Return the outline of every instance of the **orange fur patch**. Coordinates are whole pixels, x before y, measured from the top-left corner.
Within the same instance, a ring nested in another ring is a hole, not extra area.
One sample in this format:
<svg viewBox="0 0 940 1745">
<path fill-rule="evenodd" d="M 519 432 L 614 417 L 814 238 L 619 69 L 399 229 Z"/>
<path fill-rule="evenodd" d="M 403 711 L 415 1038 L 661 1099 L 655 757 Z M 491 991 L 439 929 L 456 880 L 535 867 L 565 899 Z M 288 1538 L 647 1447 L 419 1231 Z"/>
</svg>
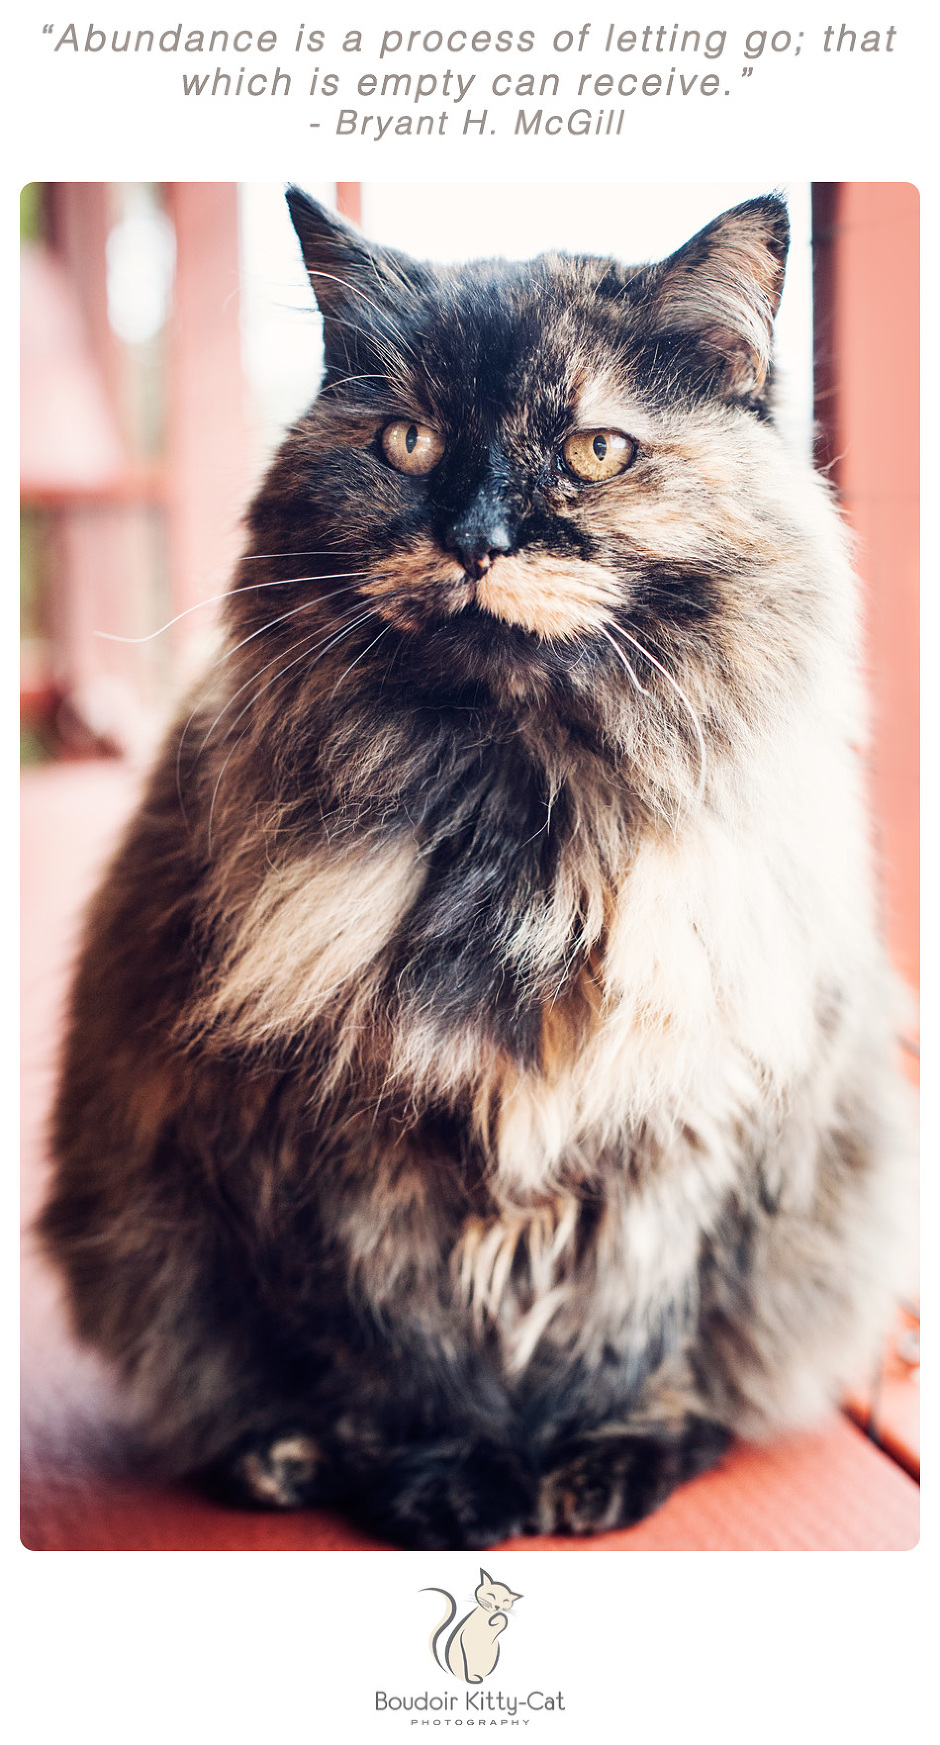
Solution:
<svg viewBox="0 0 940 1745">
<path fill-rule="evenodd" d="M 382 574 L 366 582 L 362 591 L 377 601 L 380 615 L 406 628 L 416 628 L 432 608 L 455 614 L 473 600 L 496 618 L 532 632 L 545 641 L 570 640 L 603 624 L 618 597 L 614 578 L 600 565 L 543 554 L 518 554 L 498 556 L 481 580 L 469 581 L 460 563 L 425 536 L 391 558 Z"/>
<path fill-rule="evenodd" d="M 403 629 L 418 631 L 432 609 L 456 612 L 472 598 L 472 584 L 467 580 L 462 566 L 428 537 L 417 537 L 406 549 L 397 552 L 388 560 L 384 572 L 365 583 L 363 592 L 378 602 L 379 616 Z"/>
<path fill-rule="evenodd" d="M 378 599 L 403 589 L 424 589 L 430 584 L 456 585 L 465 581 L 464 569 L 452 556 L 444 552 L 431 538 L 425 536 L 414 539 L 407 548 L 397 552 L 387 560 L 382 574 L 369 580 L 364 586 L 363 592 Z"/>
<path fill-rule="evenodd" d="M 539 554 L 535 556 L 514 555 L 498 556 L 482 579 L 475 584 L 475 596 L 479 605 L 501 620 L 524 627 L 545 641 L 569 640 L 604 623 L 618 596 L 613 577 L 600 565 Z"/>
</svg>

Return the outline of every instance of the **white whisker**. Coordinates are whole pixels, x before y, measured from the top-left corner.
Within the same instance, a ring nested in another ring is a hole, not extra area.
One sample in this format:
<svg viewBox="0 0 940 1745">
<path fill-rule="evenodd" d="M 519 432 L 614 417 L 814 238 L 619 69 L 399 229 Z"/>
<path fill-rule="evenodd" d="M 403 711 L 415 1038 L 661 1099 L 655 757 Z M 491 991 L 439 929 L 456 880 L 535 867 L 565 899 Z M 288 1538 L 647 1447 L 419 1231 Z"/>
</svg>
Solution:
<svg viewBox="0 0 940 1745">
<path fill-rule="evenodd" d="M 146 644 L 161 635 L 192 613 L 205 607 L 246 592 L 275 587 L 284 587 L 311 581 L 334 580 L 341 576 L 352 579 L 371 575 L 369 570 L 346 571 L 323 575 L 313 574 L 239 586 L 199 601 L 182 611 L 157 630 L 140 637 L 130 637 L 98 630 L 93 633 L 98 638 L 131 645 Z M 271 554 L 281 556 L 326 555 L 309 553 Z M 325 599 L 347 590 L 339 589 L 318 598 Z"/>
<path fill-rule="evenodd" d="M 348 549 L 341 546 L 335 546 L 328 548 L 315 548 L 303 549 L 281 552 L 246 553 L 239 559 L 239 563 L 308 556 L 321 556 L 334 557 L 341 555 L 348 554 Z M 349 572 L 355 575 L 362 572 Z"/>
<path fill-rule="evenodd" d="M 268 662 L 254 673 L 251 678 L 239 687 L 229 699 L 217 715 L 203 741 L 196 756 L 197 763 L 216 728 L 226 712 L 243 693 L 247 689 L 251 686 L 260 675 L 282 658 L 284 650 L 279 650 L 277 654 Z M 304 609 L 299 608 L 292 612 L 283 616 L 262 627 L 262 631 L 256 631 L 230 652 L 235 653 L 237 649 L 242 647 L 256 636 L 291 617 L 296 615 L 296 611 Z M 361 613 L 359 617 L 355 617 L 343 627 L 339 635 L 343 635 L 350 629 L 360 622 L 364 622 L 375 611 L 375 607 L 370 606 L 367 610 Z M 244 709 L 231 725 L 223 737 L 228 737 L 228 734 L 241 718 Z M 330 646 L 329 638 L 336 626 L 331 626 L 327 633 L 327 647 Z M 310 637 L 314 637 L 319 633 L 315 630 L 310 633 Z"/>
<path fill-rule="evenodd" d="M 639 641 L 619 623 L 615 623 L 613 627 L 620 635 L 624 636 L 653 667 L 660 672 L 678 696 L 686 711 L 692 724 L 697 740 L 700 762 L 699 777 L 695 799 L 700 800 L 705 788 L 707 765 L 707 755 L 704 737 L 697 714 L 685 692 L 665 666 Z"/>
<path fill-rule="evenodd" d="M 223 666 L 242 648 L 250 642 L 271 629 L 306 610 L 311 610 L 322 602 L 355 590 L 350 587 L 333 590 L 324 595 L 318 595 L 272 620 L 267 621 L 237 644 L 227 650 L 209 669 L 209 673 L 216 672 L 216 677 L 200 697 L 185 724 L 177 746 L 176 763 L 176 782 L 178 799 L 183 817 L 186 822 L 186 811 L 182 793 L 182 779 L 181 768 L 183 748 L 193 722 L 210 695 L 220 681 L 221 675 L 218 670 Z M 220 712 L 195 756 L 197 763 L 213 731 L 231 703 L 237 699 L 240 690 Z M 349 610 L 356 612 L 362 602 L 357 600 Z M 399 598 L 399 593 L 384 596 L 390 598 Z M 372 572 L 356 572 L 360 574 L 369 574 Z M 274 659 L 280 658 L 281 651 Z M 294 578 L 300 581 L 307 578 Z M 263 667 L 260 671 L 268 670 Z"/>
<path fill-rule="evenodd" d="M 599 628 L 623 665 L 635 689 L 644 696 L 651 695 L 640 682 L 636 673 L 623 652 L 615 642 L 606 628 L 602 624 Z"/>
<path fill-rule="evenodd" d="M 365 380 L 382 380 L 387 382 L 390 378 L 383 372 L 366 372 L 341 378 L 329 384 L 329 391 L 334 392 L 340 388 L 355 382 Z"/>
<path fill-rule="evenodd" d="M 307 658 L 312 650 L 306 648 L 303 653 L 283 667 L 263 686 L 249 699 L 233 722 L 231 722 L 223 738 L 223 742 L 234 730 L 238 723 L 248 711 L 268 689 L 294 667 Z M 239 737 L 226 757 L 216 781 L 211 802 L 207 828 L 207 852 L 211 857 L 213 816 L 217 796 L 222 778 L 234 753 L 244 736 L 244 732 Z M 363 622 L 377 610 L 373 608 L 358 619 L 347 625 L 323 647 L 315 642 L 313 647 L 321 650 L 310 664 L 312 668 L 329 650 L 345 638 L 359 623 Z M 268 667 L 263 667 L 253 678 L 259 677 Z M 217 721 L 210 730 L 210 735 L 218 721 L 221 717 L 217 717 Z M 268 666 L 276 663 L 268 662 Z M 255 681 L 250 679 L 249 684 Z M 392 627 L 387 625 L 387 629 Z M 299 645 L 294 643 L 294 647 Z"/>
<path fill-rule="evenodd" d="M 393 627 L 387 623 L 378 635 L 348 666 L 334 685 L 330 694 L 331 698 L 335 695 L 340 685 L 348 674 L 360 660 L 364 658 L 388 632 Z"/>
<path fill-rule="evenodd" d="M 391 313 L 373 301 L 359 286 L 321 269 L 315 269 L 308 266 L 307 271 L 311 278 L 322 278 L 339 285 L 341 289 L 361 297 L 383 321 L 391 321 Z"/>
</svg>

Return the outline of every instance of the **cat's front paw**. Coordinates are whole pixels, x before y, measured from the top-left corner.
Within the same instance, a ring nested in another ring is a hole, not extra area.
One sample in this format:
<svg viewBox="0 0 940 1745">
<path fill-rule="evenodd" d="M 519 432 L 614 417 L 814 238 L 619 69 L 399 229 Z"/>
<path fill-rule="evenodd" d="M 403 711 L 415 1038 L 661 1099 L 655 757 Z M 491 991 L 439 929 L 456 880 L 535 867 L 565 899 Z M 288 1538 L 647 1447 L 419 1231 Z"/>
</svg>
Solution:
<svg viewBox="0 0 940 1745">
<path fill-rule="evenodd" d="M 482 1549 L 523 1531 L 534 1502 L 534 1481 L 514 1454 L 494 1443 L 477 1443 L 469 1446 L 448 1442 L 395 1452 L 370 1488 L 365 1508 L 370 1525 L 402 1545 L 423 1549 Z"/>
<path fill-rule="evenodd" d="M 216 1466 L 208 1476 L 211 1487 L 223 1500 L 242 1507 L 289 1510 L 300 1508 L 312 1502 L 320 1487 L 324 1461 L 319 1445 L 306 1433 L 290 1430 L 273 1434 L 258 1435 L 247 1441 Z"/>
<path fill-rule="evenodd" d="M 556 1448 L 550 1470 L 540 1480 L 532 1530 L 545 1534 L 586 1535 L 630 1526 L 657 1510 L 677 1485 L 714 1464 L 728 1445 L 729 1435 L 719 1424 L 703 1419 L 686 1426 L 681 1434 L 638 1432 L 604 1428 Z"/>
</svg>

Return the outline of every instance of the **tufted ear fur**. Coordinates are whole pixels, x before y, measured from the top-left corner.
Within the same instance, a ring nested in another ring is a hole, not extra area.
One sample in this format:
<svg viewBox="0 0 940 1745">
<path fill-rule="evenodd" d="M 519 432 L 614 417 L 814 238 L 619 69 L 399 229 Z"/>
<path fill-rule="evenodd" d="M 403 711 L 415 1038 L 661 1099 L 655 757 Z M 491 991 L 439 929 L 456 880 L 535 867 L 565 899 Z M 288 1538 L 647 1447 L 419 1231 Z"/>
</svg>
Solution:
<svg viewBox="0 0 940 1745">
<path fill-rule="evenodd" d="M 390 368 L 389 357 L 400 354 L 400 311 L 412 301 L 426 279 L 428 270 L 402 252 L 375 244 L 295 186 L 287 188 L 286 199 L 318 307 L 324 318 L 324 342 L 328 376 L 374 368 L 374 356 L 382 356 Z"/>
<path fill-rule="evenodd" d="M 292 184 L 286 191 L 286 199 L 316 300 L 322 314 L 328 319 L 350 303 L 368 299 L 373 303 L 391 301 L 396 290 L 401 295 L 403 278 L 421 280 L 421 269 L 403 253 L 370 242 L 361 233 Z"/>
<path fill-rule="evenodd" d="M 749 200 L 721 215 L 653 270 L 649 288 L 653 333 L 690 342 L 698 357 L 698 371 L 723 398 L 739 399 L 758 394 L 763 386 L 770 366 L 773 326 L 782 293 L 789 240 L 789 224 L 785 203 L 774 195 Z"/>
<path fill-rule="evenodd" d="M 318 306 L 325 316 L 332 314 L 339 305 L 347 300 L 358 279 L 371 270 L 372 250 L 360 234 L 294 185 L 286 190 L 286 200 Z"/>
</svg>

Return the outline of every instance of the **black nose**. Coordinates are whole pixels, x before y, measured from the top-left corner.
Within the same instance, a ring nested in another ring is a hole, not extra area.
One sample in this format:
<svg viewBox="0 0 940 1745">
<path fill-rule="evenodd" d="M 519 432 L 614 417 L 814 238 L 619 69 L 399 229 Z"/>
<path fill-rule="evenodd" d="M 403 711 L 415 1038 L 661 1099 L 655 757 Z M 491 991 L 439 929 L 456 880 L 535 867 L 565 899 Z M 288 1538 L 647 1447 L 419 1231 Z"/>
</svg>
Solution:
<svg viewBox="0 0 940 1745">
<path fill-rule="evenodd" d="M 517 530 L 506 504 L 487 493 L 481 493 L 470 506 L 450 523 L 445 532 L 445 544 L 458 558 L 470 578 L 475 579 L 485 574 L 497 556 L 510 553 L 515 547 Z"/>
</svg>

